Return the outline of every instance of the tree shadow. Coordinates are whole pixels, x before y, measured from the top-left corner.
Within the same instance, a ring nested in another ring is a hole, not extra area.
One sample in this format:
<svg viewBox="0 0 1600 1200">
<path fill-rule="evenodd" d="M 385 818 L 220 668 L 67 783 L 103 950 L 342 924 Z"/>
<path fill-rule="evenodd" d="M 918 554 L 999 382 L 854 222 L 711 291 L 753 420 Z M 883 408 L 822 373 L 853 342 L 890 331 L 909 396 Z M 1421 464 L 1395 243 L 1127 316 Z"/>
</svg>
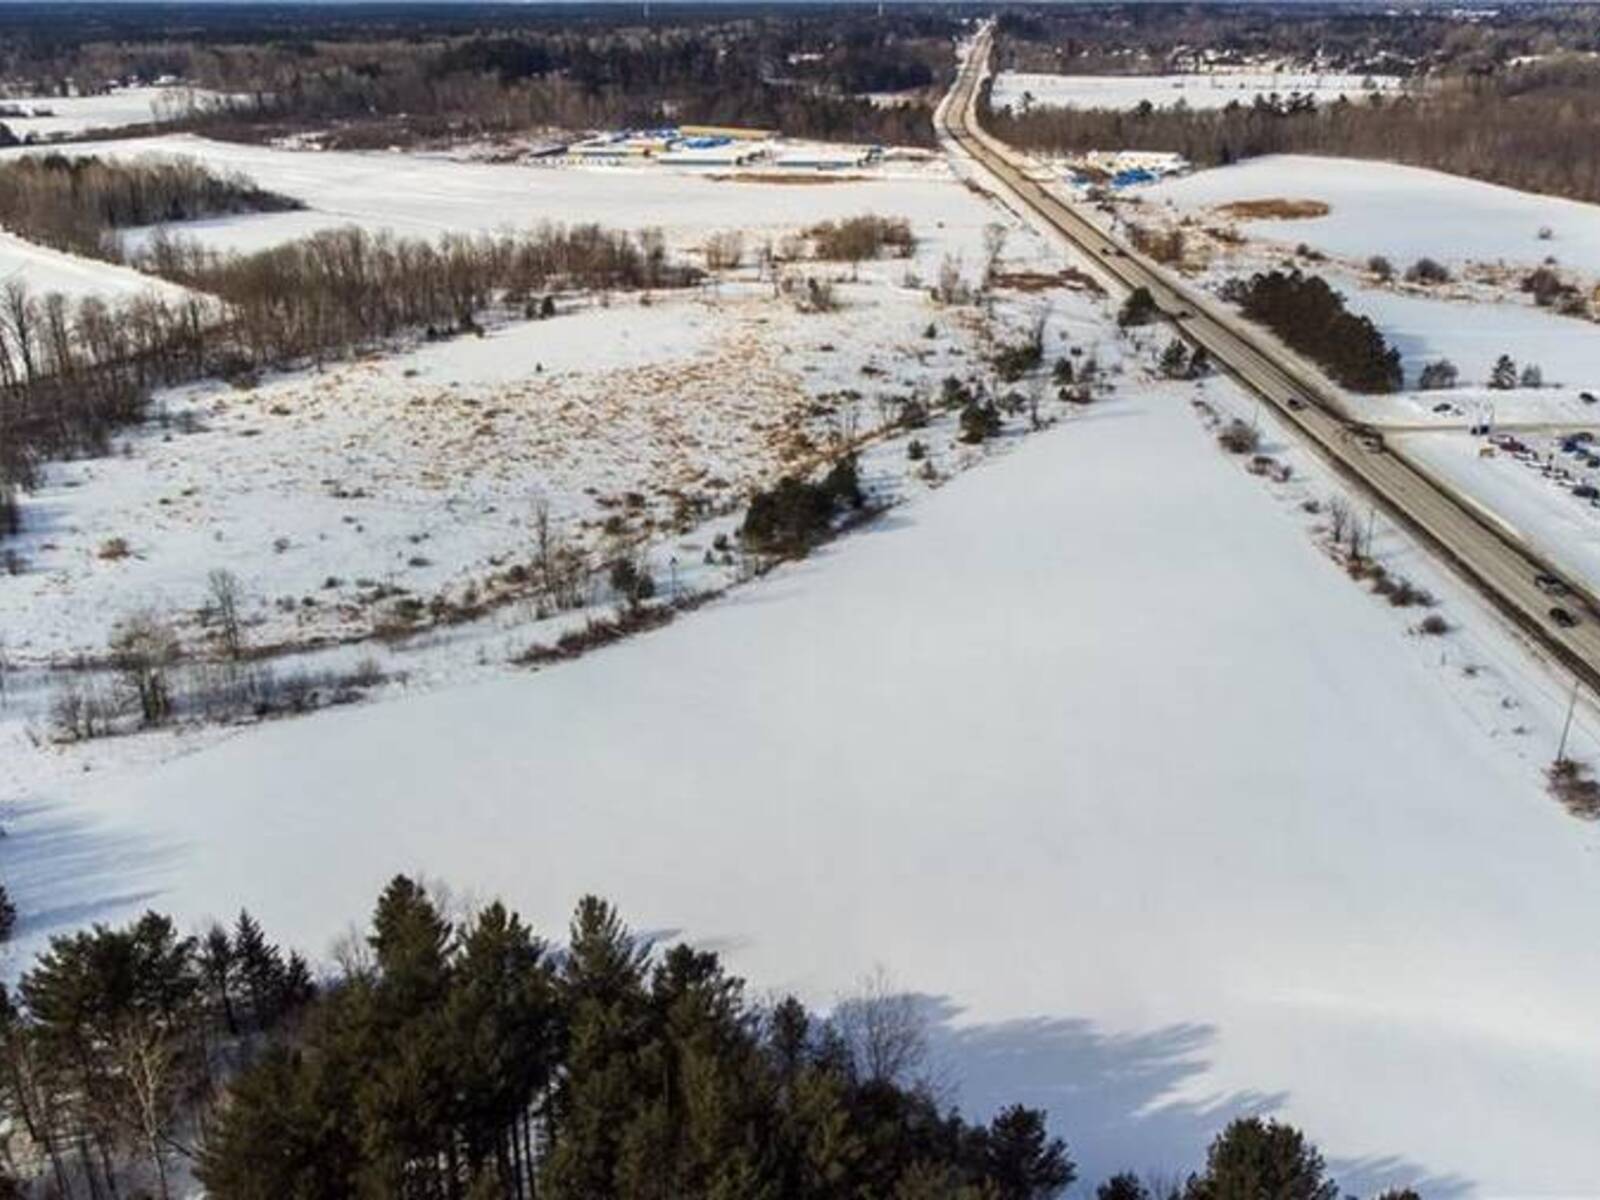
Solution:
<svg viewBox="0 0 1600 1200">
<path fill-rule="evenodd" d="M 1063 1137 L 1079 1167 L 1079 1193 L 1090 1196 L 1095 1185 L 1118 1171 L 1131 1169 L 1142 1176 L 1180 1179 L 1203 1166 L 1210 1142 L 1232 1119 L 1274 1115 L 1289 1100 L 1287 1091 L 1243 1090 L 1188 1099 L 1175 1098 L 1180 1089 L 1190 1091 L 1209 1066 L 1207 1052 L 1218 1036 L 1214 1025 L 1184 1022 L 1138 1033 L 1111 1033 L 1082 1018 L 1037 1017 L 984 1024 L 957 1024 L 961 1009 L 946 997 L 917 996 L 926 1019 L 936 1084 L 945 1078 L 959 1082 L 960 1107 L 971 1118 L 985 1120 L 1001 1107 L 1016 1103 L 1047 1110 L 1053 1130 Z M 1367 1195 L 1403 1185 L 1416 1186 L 1431 1199 L 1457 1197 L 1470 1189 L 1470 1182 L 1451 1175 L 1434 1175 L 1399 1157 L 1380 1156 L 1329 1163 L 1344 1192 Z"/>
<path fill-rule="evenodd" d="M 5 837 L 0 843 L 0 862 L 7 890 L 18 912 L 16 939 L 24 948 L 40 950 L 49 937 L 101 920 L 121 920 L 161 894 L 154 880 L 178 849 L 136 832 L 111 829 L 89 818 L 46 803 L 12 806 L 6 814 Z"/>
</svg>

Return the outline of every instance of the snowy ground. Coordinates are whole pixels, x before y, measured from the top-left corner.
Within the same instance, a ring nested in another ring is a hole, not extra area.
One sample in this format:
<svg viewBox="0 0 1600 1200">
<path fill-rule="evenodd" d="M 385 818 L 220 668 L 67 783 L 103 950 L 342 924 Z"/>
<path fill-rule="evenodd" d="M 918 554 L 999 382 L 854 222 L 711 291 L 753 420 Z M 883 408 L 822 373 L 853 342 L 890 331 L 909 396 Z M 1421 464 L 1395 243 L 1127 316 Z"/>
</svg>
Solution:
<svg viewBox="0 0 1600 1200">
<path fill-rule="evenodd" d="M 534 507 L 542 502 L 585 553 L 681 527 L 680 504 L 694 501 L 710 514 L 741 507 L 751 491 L 787 472 L 808 470 L 842 440 L 868 434 L 894 415 L 884 400 L 915 395 L 929 403 L 947 375 L 983 377 L 990 336 L 1017 336 L 1039 310 L 1050 312 L 1052 351 L 1094 345 L 1104 320 L 1099 301 L 1081 292 L 996 290 L 992 323 L 971 307 L 941 308 L 926 293 L 946 254 L 959 255 L 972 279 L 985 223 L 1010 223 L 1007 261 L 1028 267 L 1051 261 L 1038 236 L 948 177 L 880 190 L 885 212 L 915 211 L 916 254 L 859 265 L 802 261 L 784 270 L 835 279 L 841 307 L 830 314 L 802 314 L 752 267 L 690 293 L 659 293 L 646 305 L 631 297 L 566 299 L 554 320 L 494 322 L 483 339 L 468 337 L 280 377 L 243 390 L 215 381 L 162 394 L 148 428 L 130 433 L 114 457 L 49 466 L 45 485 L 24 499 L 24 534 L 10 542 L 26 569 L 0 581 L 0 623 L 12 659 L 35 664 L 102 649 L 113 623 L 140 607 L 172 612 L 196 639 L 210 571 L 227 568 L 245 584 L 253 643 L 268 646 L 369 634 L 388 612 L 375 593 L 399 586 L 420 599 L 460 597 L 529 552 Z M 833 189 L 727 185 L 748 197 L 832 194 Z M 434 203 L 431 220 L 450 220 L 450 206 Z M 505 168 L 526 183 L 549 174 Z M 779 228 L 795 234 L 811 217 Z M 121 538 L 129 554 L 106 553 Z"/>
<path fill-rule="evenodd" d="M 584 551 L 599 554 L 612 540 L 605 523 L 621 519 L 629 540 L 675 528 L 680 496 L 720 512 L 786 471 L 810 469 L 834 437 L 868 433 L 885 420 L 878 398 L 917 394 L 930 401 L 945 375 L 967 376 L 985 349 L 976 313 L 934 308 L 922 293 L 884 283 L 845 285 L 846 306 L 831 315 L 801 315 L 764 285 L 724 285 L 719 294 L 661 295 L 650 305 L 586 306 L 544 322 L 519 322 L 405 353 L 285 376 L 246 391 L 215 382 L 169 392 L 149 429 L 128 439 L 125 455 L 51 466 L 46 485 L 25 499 L 25 535 L 11 542 L 29 569 L 0 583 L 0 618 L 13 659 L 36 662 L 103 648 L 111 623 L 142 606 L 195 618 L 212 569 L 227 568 L 244 582 L 253 640 L 262 645 L 368 634 L 387 608 L 370 602 L 375 585 L 403 586 L 423 598 L 477 586 L 530 551 L 534 510 L 540 501 Z M 1068 331 L 1070 298 L 1055 298 L 1056 336 L 1075 337 L 1094 329 L 1098 309 L 1079 307 L 1077 331 Z M 113 537 L 126 540 L 130 554 L 108 560 L 102 550 Z M 1001 305 L 1019 323 L 1039 298 Z"/>
<path fill-rule="evenodd" d="M 1424 169 L 1387 163 L 1278 154 L 1160 182 L 1138 193 L 1149 204 L 1171 203 L 1181 211 L 1197 213 L 1234 201 L 1273 198 L 1321 200 L 1332 210 L 1321 218 L 1242 222 L 1243 233 L 1293 245 L 1302 242 L 1325 253 L 1364 262 L 1369 255 L 1385 255 L 1401 270 L 1422 255 L 1453 265 L 1496 262 L 1532 267 L 1553 256 L 1561 266 L 1600 277 L 1600 206 L 1538 195 Z M 1548 241 L 1539 236 L 1543 228 L 1551 230 Z"/>
<path fill-rule="evenodd" d="M 35 296 L 57 291 L 73 298 L 95 295 L 111 298 L 126 298 L 146 291 L 177 297 L 183 289 L 124 267 L 54 251 L 0 230 L 0 289 L 13 282 L 24 283 Z"/>
<path fill-rule="evenodd" d="M 1405 82 L 1397 77 L 1293 72 L 1223 72 L 1191 74 L 1113 76 L 1001 72 L 996 78 L 993 91 L 994 106 L 1020 110 L 1028 106 L 1119 109 L 1131 109 L 1146 101 L 1158 107 L 1171 107 L 1181 103 L 1192 109 L 1217 109 L 1232 103 L 1250 105 L 1257 96 L 1309 93 L 1320 102 L 1331 102 L 1344 95 L 1356 100 L 1373 91 L 1393 91 Z"/>
<path fill-rule="evenodd" d="M 492 231 L 529 228 L 544 222 L 595 222 L 610 228 L 660 227 L 675 247 L 697 247 L 710 233 L 743 229 L 750 255 L 763 243 L 817 222 L 873 212 L 907 217 L 919 234 L 976 262 L 981 254 L 981 226 L 992 217 L 979 205 L 952 204 L 950 172 L 940 163 L 899 163 L 831 175 L 799 172 L 774 182 L 772 166 L 728 173 L 660 166 L 467 163 L 438 155 L 295 150 L 217 142 L 186 135 L 74 145 L 73 151 L 107 156 L 178 155 L 197 159 L 216 169 L 241 171 L 266 188 L 301 199 L 309 211 L 241 215 L 184 224 L 181 231 L 214 246 L 254 251 L 323 228 L 350 224 L 428 238 L 447 231 Z"/>
<path fill-rule="evenodd" d="M 23 109 L 27 116 L 0 116 L 0 122 L 8 126 L 18 138 L 50 138 L 174 119 L 195 101 L 209 98 L 209 93 L 181 87 L 129 87 L 94 96 L 52 97 L 0 97 L 0 105 Z"/>
<path fill-rule="evenodd" d="M 1268 485 L 1222 455 L 1189 408 L 1190 386 L 1149 384 L 1057 427 L 851 537 L 673 627 L 554 670 L 275 725 L 159 765 L 107 767 L 45 795 L 8 823 L 8 878 L 25 914 L 22 950 L 54 930 L 158 906 L 192 923 L 246 904 L 288 941 L 323 949 L 394 870 L 424 871 L 478 895 L 503 894 L 552 933 L 579 892 L 603 890 L 642 928 L 674 931 L 725 952 L 743 975 L 824 1003 L 876 964 L 931 1000 L 939 1055 L 977 1110 L 1006 1098 L 1047 1105 L 1092 1181 L 1120 1167 L 1192 1168 L 1215 1129 L 1241 1111 L 1269 1111 L 1313 1130 L 1351 1192 L 1420 1179 L 1425 1195 L 1586 1194 L 1600 1187 L 1590 1116 L 1600 1098 L 1592 915 L 1600 904 L 1599 839 L 1543 795 L 1536 770 L 1553 748 L 1563 700 L 1466 598 L 1381 527 L 1378 544 L 1391 563 L 1438 590 L 1457 633 L 1436 641 L 1408 634 L 1417 612 L 1390 609 L 1328 563 L 1298 505 L 1322 484 Z M 1223 409 L 1243 407 L 1227 385 L 1205 388 Z"/>
</svg>

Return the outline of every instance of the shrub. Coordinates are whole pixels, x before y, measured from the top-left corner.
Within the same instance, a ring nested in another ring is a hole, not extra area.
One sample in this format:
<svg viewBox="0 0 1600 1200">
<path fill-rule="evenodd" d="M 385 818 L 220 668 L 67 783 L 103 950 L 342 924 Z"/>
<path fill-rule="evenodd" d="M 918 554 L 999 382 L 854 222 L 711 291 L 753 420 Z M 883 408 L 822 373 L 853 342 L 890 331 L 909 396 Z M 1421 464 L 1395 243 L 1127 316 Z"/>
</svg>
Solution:
<svg viewBox="0 0 1600 1200">
<path fill-rule="evenodd" d="M 1419 375 L 1418 386 L 1419 390 L 1442 390 L 1454 388 L 1457 384 L 1459 377 L 1458 369 L 1447 359 L 1439 359 L 1425 365 Z"/>
<path fill-rule="evenodd" d="M 1420 633 L 1430 636 L 1440 636 L 1449 632 L 1451 627 L 1445 619 L 1437 613 L 1433 613 L 1424 618 L 1418 627 Z"/>
<path fill-rule="evenodd" d="M 1552 794 L 1574 815 L 1587 820 L 1600 820 L 1600 782 L 1594 781 L 1589 766 L 1571 759 L 1563 758 L 1555 761 L 1546 771 L 1547 784 Z"/>
<path fill-rule="evenodd" d="M 1431 258 L 1425 256 L 1416 260 L 1406 271 L 1405 278 L 1407 282 L 1424 285 L 1434 285 L 1450 282 L 1451 276 L 1449 270 L 1442 264 Z"/>
<path fill-rule="evenodd" d="M 1382 282 L 1389 282 L 1394 276 L 1394 268 L 1389 259 L 1381 255 L 1374 255 L 1367 260 L 1368 270 Z"/>
<path fill-rule="evenodd" d="M 809 482 L 787 475 L 771 490 L 758 492 L 752 498 L 740 533 L 747 546 L 760 552 L 779 554 L 802 554 L 830 532 L 833 518 L 841 505 L 858 507 L 864 502 L 853 455 L 836 462 L 821 482 Z"/>
<path fill-rule="evenodd" d="M 1139 285 L 1130 293 L 1119 311 L 1118 324 L 1125 329 L 1149 324 L 1156 319 L 1159 313 L 1155 300 L 1148 288 Z"/>
<path fill-rule="evenodd" d="M 809 229 L 806 235 L 812 239 L 817 258 L 852 262 L 878 257 L 886 248 L 902 259 L 911 255 L 916 242 L 906 218 L 889 218 L 867 214 L 838 221 L 824 222 Z"/>
<path fill-rule="evenodd" d="M 962 410 L 959 418 L 960 440 L 968 444 L 978 444 L 999 433 L 1002 428 L 1002 420 L 992 400 L 979 403 L 976 399 L 968 401 Z"/>
<path fill-rule="evenodd" d="M 4 885 L 0 885 L 0 944 L 8 942 L 15 928 L 16 920 L 16 910 L 7 890 Z"/>
<path fill-rule="evenodd" d="M 636 605 L 652 597 L 655 593 L 655 582 L 647 568 L 631 557 L 620 557 L 612 563 L 608 576 L 610 586 L 615 593 L 631 605 Z"/>
<path fill-rule="evenodd" d="M 1260 442 L 1259 434 L 1256 428 L 1240 419 L 1234 418 L 1228 422 L 1218 434 L 1218 443 L 1231 454 L 1253 454 L 1258 449 Z"/>
</svg>

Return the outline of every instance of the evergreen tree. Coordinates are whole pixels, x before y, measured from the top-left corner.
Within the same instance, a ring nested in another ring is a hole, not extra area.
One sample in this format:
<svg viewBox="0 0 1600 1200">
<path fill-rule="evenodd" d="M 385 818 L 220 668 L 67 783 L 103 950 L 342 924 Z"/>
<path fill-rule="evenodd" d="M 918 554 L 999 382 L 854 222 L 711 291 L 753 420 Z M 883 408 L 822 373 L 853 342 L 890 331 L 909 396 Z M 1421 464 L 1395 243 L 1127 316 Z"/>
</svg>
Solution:
<svg viewBox="0 0 1600 1200">
<path fill-rule="evenodd" d="M 1325 1178 L 1322 1156 L 1297 1128 L 1271 1120 L 1252 1117 L 1234 1120 L 1209 1146 L 1205 1174 L 1190 1181 L 1184 1200 L 1338 1200 L 1338 1186 Z"/>
<path fill-rule="evenodd" d="M 987 1174 L 998 1187 L 1000 1200 L 1048 1200 L 1069 1186 L 1076 1177 L 1076 1167 L 1068 1156 L 1065 1144 L 1061 1139 L 1049 1137 L 1042 1112 L 1014 1104 L 996 1115 L 989 1126 L 986 1151 Z"/>
<path fill-rule="evenodd" d="M 644 964 L 648 955 L 608 903 L 589 895 L 580 901 L 571 924 L 569 944 L 558 985 L 567 1018 L 564 1072 L 554 1093 L 553 1116 L 557 1137 L 548 1161 L 548 1183 L 552 1197 L 579 1200 L 612 1194 L 616 1184 L 623 1133 L 635 1103 L 637 1057 L 646 1039 L 648 1010 L 644 986 Z"/>
<path fill-rule="evenodd" d="M 1493 389 L 1500 390 L 1508 390 L 1516 387 L 1518 378 L 1516 365 L 1509 355 L 1502 354 L 1496 361 L 1491 371 L 1488 381 L 1488 386 Z"/>
<path fill-rule="evenodd" d="M 1133 1172 L 1122 1172 L 1109 1178 L 1096 1189 L 1096 1200 L 1152 1200 L 1149 1191 Z"/>
</svg>

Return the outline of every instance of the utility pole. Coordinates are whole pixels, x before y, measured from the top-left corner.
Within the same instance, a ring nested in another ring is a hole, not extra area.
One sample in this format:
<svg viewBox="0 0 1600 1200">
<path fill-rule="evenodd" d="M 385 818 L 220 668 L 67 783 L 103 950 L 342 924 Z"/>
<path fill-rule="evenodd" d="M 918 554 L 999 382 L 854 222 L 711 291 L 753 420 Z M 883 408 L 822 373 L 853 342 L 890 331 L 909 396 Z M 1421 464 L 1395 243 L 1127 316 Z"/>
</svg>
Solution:
<svg viewBox="0 0 1600 1200">
<path fill-rule="evenodd" d="M 1570 731 L 1574 716 L 1579 689 L 1579 679 L 1574 675 L 1573 683 L 1557 754 L 1555 761 L 1559 764 L 1566 760 L 1566 748 Z"/>
</svg>

